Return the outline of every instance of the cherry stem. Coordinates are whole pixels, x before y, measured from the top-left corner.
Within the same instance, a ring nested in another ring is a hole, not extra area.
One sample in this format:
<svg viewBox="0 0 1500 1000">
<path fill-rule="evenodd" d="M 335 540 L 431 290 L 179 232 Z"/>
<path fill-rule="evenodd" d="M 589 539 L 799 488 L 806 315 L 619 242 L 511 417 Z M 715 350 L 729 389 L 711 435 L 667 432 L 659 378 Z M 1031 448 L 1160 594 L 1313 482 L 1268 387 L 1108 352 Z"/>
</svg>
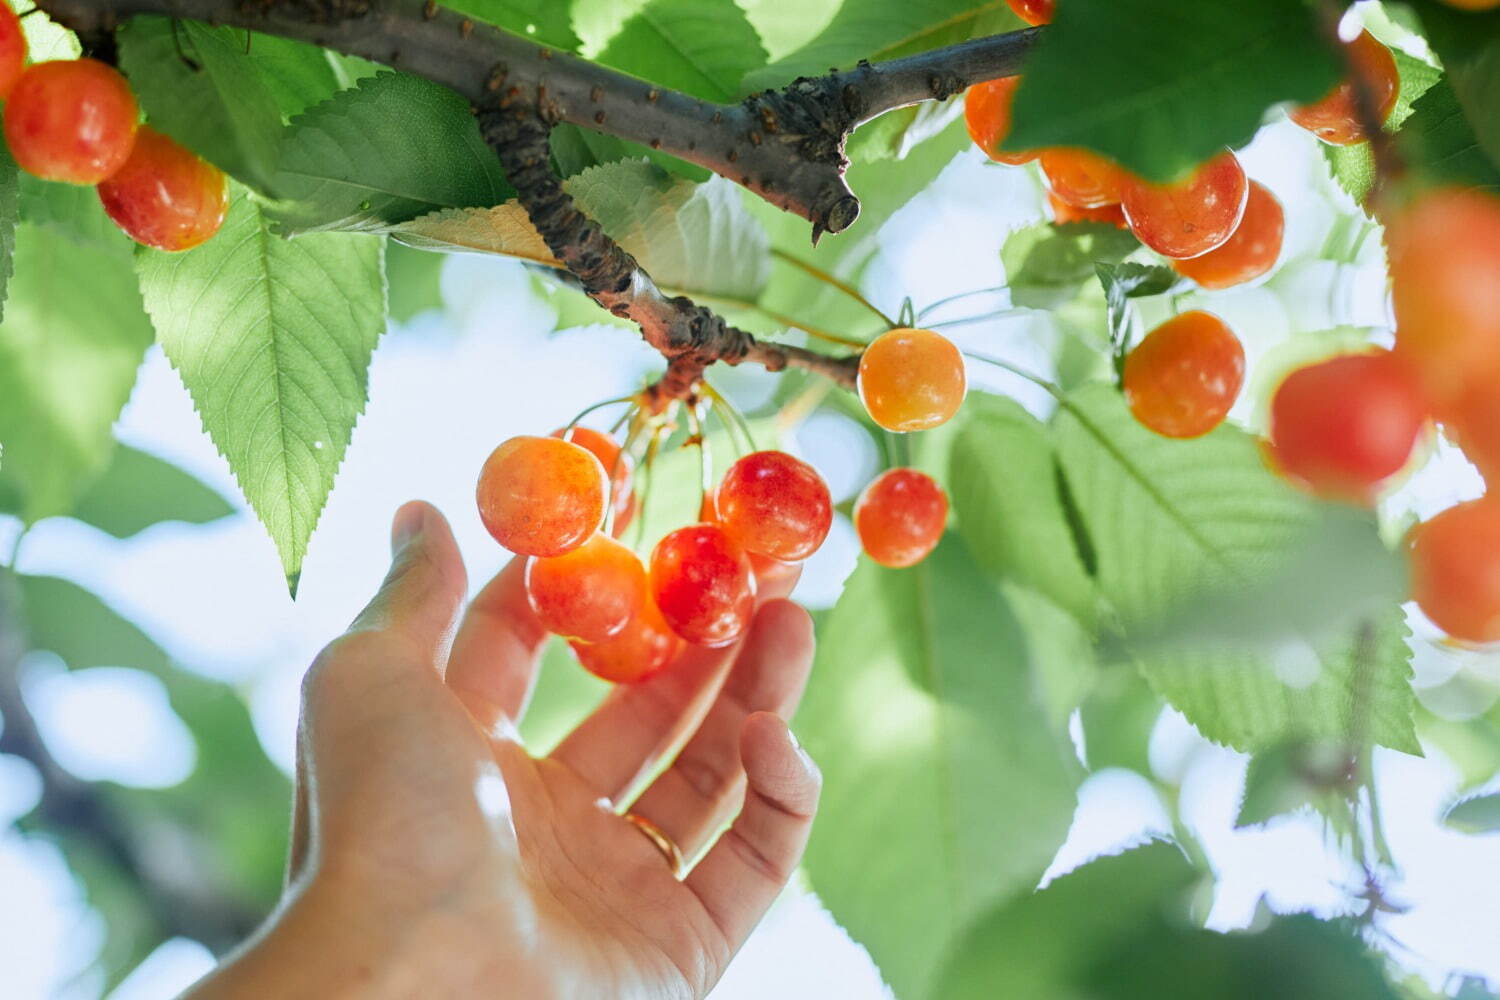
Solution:
<svg viewBox="0 0 1500 1000">
<path fill-rule="evenodd" d="M 635 395 L 628 395 L 599 402 L 587 407 L 572 418 L 564 428 L 563 435 L 565 440 L 570 440 L 569 436 L 583 419 L 593 412 L 609 406 L 634 402 L 639 398 Z"/>
<path fill-rule="evenodd" d="M 670 427 L 669 423 L 662 422 L 654 424 L 642 461 L 642 479 L 640 507 L 637 517 L 632 547 L 639 549 L 645 537 L 645 528 L 654 479 L 654 462 L 660 448 L 661 440 Z"/>
<path fill-rule="evenodd" d="M 866 297 L 850 284 L 826 271 L 782 249 L 773 247 L 771 251 L 772 256 L 839 290 L 882 320 L 887 329 L 896 328 L 899 324 L 871 302 Z"/>
<path fill-rule="evenodd" d="M 698 400 L 687 406 L 686 411 L 690 435 L 685 444 L 698 447 L 699 455 L 701 492 L 699 510 L 699 520 L 707 507 L 708 498 L 713 486 L 713 469 L 711 452 L 704 425 L 702 400 Z"/>
<path fill-rule="evenodd" d="M 995 286 L 989 288 L 977 289 L 947 296 L 929 304 L 918 311 L 916 315 L 919 321 L 928 314 L 947 304 L 967 298 L 983 294 L 996 294 L 1007 290 L 1009 286 Z"/>
<path fill-rule="evenodd" d="M 740 454 L 746 454 L 741 445 L 747 448 L 750 453 L 758 450 L 750 427 L 742 412 L 726 397 L 705 380 L 702 384 L 704 393 L 712 402 L 713 410 L 725 427 Z M 742 441 L 736 440 L 735 435 L 737 431 L 742 437 Z"/>
</svg>

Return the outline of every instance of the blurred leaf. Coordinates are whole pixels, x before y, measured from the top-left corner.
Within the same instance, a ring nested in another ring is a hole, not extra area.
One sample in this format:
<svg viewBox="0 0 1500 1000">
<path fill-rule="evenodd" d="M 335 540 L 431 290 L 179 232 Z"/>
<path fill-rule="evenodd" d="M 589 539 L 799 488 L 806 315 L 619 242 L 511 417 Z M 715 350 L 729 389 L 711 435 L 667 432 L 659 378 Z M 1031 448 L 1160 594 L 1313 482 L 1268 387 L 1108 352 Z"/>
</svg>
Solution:
<svg viewBox="0 0 1500 1000">
<path fill-rule="evenodd" d="M 279 229 L 291 233 L 321 230 L 380 231 L 443 208 L 491 207 L 515 196 L 496 157 L 482 137 L 466 102 L 452 91 L 412 75 L 382 72 L 314 107 L 293 121 L 282 141 L 274 185 L 282 199 L 265 209 Z"/>
<path fill-rule="evenodd" d="M 731 0 L 652 0 L 630 18 L 597 57 L 598 62 L 665 87 L 676 89 L 703 99 L 721 103 L 734 101 L 744 73 L 765 64 L 766 54 L 757 33 L 742 10 Z"/>
<path fill-rule="evenodd" d="M 1101 671 L 1095 686 L 1081 706 L 1081 720 L 1087 765 L 1092 772 L 1112 767 L 1125 768 L 1150 778 L 1149 747 L 1150 738 L 1163 709 L 1163 701 L 1136 671 L 1106 669 Z"/>
<path fill-rule="evenodd" d="M 366 399 L 368 360 L 386 324 L 381 242 L 377 237 L 348 234 L 316 234 L 289 241 L 270 236 L 260 209 L 241 191 L 234 199 L 221 233 L 200 247 L 177 255 L 143 249 L 137 257 L 141 288 L 165 352 L 184 379 L 206 428 L 278 549 L 293 593 L 305 550 Z"/>
<path fill-rule="evenodd" d="M 1019 230 L 1009 236 L 1002 247 L 1001 256 L 1012 303 L 1018 306 L 1041 309 L 1053 309 L 1073 300 L 1083 285 L 1097 277 L 1099 264 L 1116 264 L 1141 245 L 1132 234 L 1107 223 L 1078 222 L 1059 225 L 1042 223 Z"/>
<path fill-rule="evenodd" d="M 1203 594 L 1251 592 L 1294 561 L 1317 524 L 1319 506 L 1279 481 L 1264 465 L 1255 439 L 1228 424 L 1191 442 L 1161 438 L 1136 423 L 1118 393 L 1098 385 L 1073 395 L 1055 418 L 1056 445 L 1070 490 L 1096 552 L 1098 587 L 1118 613 L 1129 644 L 1137 628 L 1147 637 L 1142 667 L 1149 681 L 1209 739 L 1248 751 L 1295 739 L 1376 743 L 1420 753 L 1412 727 L 1413 701 L 1404 626 L 1397 606 L 1369 617 L 1369 627 L 1295 635 L 1258 638 L 1255 642 L 1213 641 L 1178 650 L 1150 644 L 1151 628 L 1203 600 Z M 1379 581 L 1348 581 L 1352 610 L 1376 606 L 1385 593 Z"/>
<path fill-rule="evenodd" d="M 1440 79 L 1415 102 L 1412 113 L 1399 134 L 1403 155 L 1428 182 L 1484 187 L 1500 192 L 1500 171 L 1480 147 L 1453 88 L 1446 79 Z"/>
<path fill-rule="evenodd" d="M 25 225 L 17 230 L 16 271 L 0 332 L 0 439 L 5 455 L 4 479 L 18 500 L 18 513 L 28 522 L 68 512 L 81 491 L 103 468 L 113 446 L 111 428 L 130 393 L 139 363 L 152 339 L 151 325 L 143 310 L 129 258 L 74 243 L 51 230 Z"/>
<path fill-rule="evenodd" d="M 1455 9 L 1453 5 L 1432 0 L 1416 0 L 1415 4 L 1421 18 L 1428 42 L 1440 60 L 1480 148 L 1487 154 L 1491 169 L 1500 170 L 1500 81 L 1500 12 L 1492 11 L 1482 13 Z"/>
<path fill-rule="evenodd" d="M 1129 304 L 1130 298 L 1155 296 L 1169 291 L 1178 281 L 1178 275 L 1170 268 L 1163 265 L 1149 265 L 1126 261 L 1118 264 L 1096 261 L 1095 270 L 1105 295 L 1110 341 L 1113 346 L 1116 372 L 1123 376 L 1124 359 L 1133 345 L 1135 337 L 1136 317 Z"/>
<path fill-rule="evenodd" d="M 1450 807 L 1443 816 L 1443 823 L 1462 832 L 1473 834 L 1487 834 L 1500 832 L 1500 792 L 1463 798 Z"/>
<path fill-rule="evenodd" d="M 1350 787 L 1352 763 L 1346 750 L 1333 745 L 1289 743 L 1273 747 L 1254 755 L 1248 765 L 1241 802 L 1234 824 L 1237 829 L 1263 825 L 1275 818 L 1309 806 L 1331 813 L 1334 804 L 1346 801 L 1345 793 Z"/>
<path fill-rule="evenodd" d="M 167 521 L 204 523 L 234 514 L 234 508 L 218 493 L 180 468 L 153 455 L 119 443 L 114 450 L 110 464 L 77 501 L 70 515 L 119 538 L 127 538 L 154 524 Z"/>
<path fill-rule="evenodd" d="M 1042 659 L 1056 647 L 1038 645 L 1010 600 L 987 581 L 960 541 L 950 535 L 926 561 L 908 570 L 889 570 L 864 560 L 821 628 L 818 655 L 796 729 L 826 777 L 819 819 L 805 861 L 813 886 L 841 924 L 869 950 L 888 981 L 902 998 L 948 997 L 934 988 L 939 965 L 967 921 L 995 902 L 1033 886 L 1061 843 L 1071 820 L 1078 769 L 1065 735 L 1047 724 L 1038 695 L 1038 677 L 1058 666 Z"/>
<path fill-rule="evenodd" d="M 444 304 L 441 291 L 441 274 L 446 255 L 413 249 L 394 240 L 386 240 L 385 245 L 385 269 L 388 292 L 388 308 L 390 316 L 399 322 L 408 322 L 421 312 L 432 309 L 442 309 Z"/>
<path fill-rule="evenodd" d="M 1369 142 L 1346 145 L 1320 144 L 1335 179 L 1358 205 L 1363 205 L 1375 181 L 1375 165 Z M 1400 84 L 1396 103 L 1385 125 L 1387 131 L 1395 133 L 1411 114 L 1415 103 L 1442 75 L 1441 70 L 1423 60 L 1392 46 L 1391 51 L 1398 68 Z"/>
<path fill-rule="evenodd" d="M 1341 77 L 1340 61 L 1324 41 L 1311 6 L 1301 0 L 1261 0 L 1255 3 L 1202 3 L 1185 6 L 1176 0 L 1073 0 L 1059 4 L 1056 17 L 1024 66 L 1023 81 L 1015 96 L 1013 127 L 1002 148 L 1024 150 L 1056 146 L 1082 146 L 1110 156 L 1133 171 L 1159 181 L 1172 180 L 1229 146 L 1238 148 L 1249 143 L 1270 105 L 1283 101 L 1312 102 L 1331 90 Z"/>
<path fill-rule="evenodd" d="M 105 213 L 96 190 L 92 187 L 44 181 L 29 174 L 20 175 L 19 194 L 20 219 L 67 237 L 75 242 L 127 258 L 135 245 Z"/>
<path fill-rule="evenodd" d="M 549 0 L 459 0 L 448 6 L 532 40 L 569 51 L 575 51 L 579 45 L 579 40 L 571 25 L 570 4 Z"/>
<path fill-rule="evenodd" d="M 16 232 L 20 217 L 19 194 L 19 171 L 9 152 L 0 150 L 0 320 L 4 315 L 4 304 L 10 280 L 14 272 L 16 249 Z"/>
</svg>

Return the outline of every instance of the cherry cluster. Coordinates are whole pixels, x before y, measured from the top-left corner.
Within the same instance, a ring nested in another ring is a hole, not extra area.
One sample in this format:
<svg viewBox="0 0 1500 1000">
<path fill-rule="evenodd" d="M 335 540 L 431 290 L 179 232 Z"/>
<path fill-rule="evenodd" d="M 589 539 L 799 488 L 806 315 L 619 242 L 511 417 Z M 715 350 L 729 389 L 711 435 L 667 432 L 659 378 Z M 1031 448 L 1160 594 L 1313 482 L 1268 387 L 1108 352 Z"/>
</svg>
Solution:
<svg viewBox="0 0 1500 1000">
<path fill-rule="evenodd" d="M 227 210 L 226 175 L 167 136 L 139 122 L 139 107 L 127 81 L 114 67 L 92 58 L 46 61 L 26 66 L 27 43 L 19 18 L 9 6 L 0 4 L 0 100 L 4 100 L 4 136 L 18 166 L 41 179 L 95 187 L 106 213 L 132 240 L 172 252 L 199 245 L 219 230 Z"/>
</svg>

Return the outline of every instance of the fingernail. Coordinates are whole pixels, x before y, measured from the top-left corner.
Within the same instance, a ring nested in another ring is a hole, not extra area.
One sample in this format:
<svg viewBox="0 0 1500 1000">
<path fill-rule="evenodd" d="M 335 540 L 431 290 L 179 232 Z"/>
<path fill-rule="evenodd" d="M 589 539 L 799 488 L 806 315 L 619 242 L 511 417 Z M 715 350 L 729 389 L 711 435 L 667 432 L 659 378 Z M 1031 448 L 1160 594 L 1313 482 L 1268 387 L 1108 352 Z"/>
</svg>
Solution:
<svg viewBox="0 0 1500 1000">
<path fill-rule="evenodd" d="M 426 504 L 413 501 L 405 504 L 396 512 L 392 525 L 391 543 L 392 555 L 397 554 L 422 532 L 425 522 Z"/>
</svg>

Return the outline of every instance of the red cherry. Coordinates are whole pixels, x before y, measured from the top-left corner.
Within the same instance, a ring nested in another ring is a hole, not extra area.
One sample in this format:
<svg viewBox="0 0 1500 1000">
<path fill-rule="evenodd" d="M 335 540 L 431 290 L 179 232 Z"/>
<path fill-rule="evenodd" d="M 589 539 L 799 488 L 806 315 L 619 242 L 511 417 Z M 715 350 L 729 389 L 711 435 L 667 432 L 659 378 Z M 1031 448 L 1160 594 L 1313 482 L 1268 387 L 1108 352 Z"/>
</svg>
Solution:
<svg viewBox="0 0 1500 1000">
<path fill-rule="evenodd" d="M 12 154 L 21 168 L 43 179 L 78 184 L 98 184 L 119 169 L 129 156 L 138 125 L 138 107 L 126 79 L 111 66 L 93 59 L 42 62 L 24 69 L 14 86 L 4 108 L 4 132 Z"/>
<path fill-rule="evenodd" d="M 1385 482 L 1406 466 L 1428 420 L 1427 406 L 1414 375 L 1396 355 L 1382 350 L 1336 357 L 1295 371 L 1283 381 L 1272 397 L 1270 419 L 1271 446 L 1278 470 L 1294 482 L 1323 497 L 1363 504 L 1373 503 Z"/>
<path fill-rule="evenodd" d="M 8 4 L 0 4 L 0 100 L 5 100 L 10 94 L 23 70 L 28 50 L 27 41 L 19 17 Z"/>
<path fill-rule="evenodd" d="M 1500 641 L 1500 502 L 1490 496 L 1451 507 L 1415 528 L 1411 537 L 1411 560 L 1414 598 L 1425 614 L 1451 637 L 1467 642 L 1486 643 Z"/>
<path fill-rule="evenodd" d="M 1491 486 L 1500 486 L 1500 394 L 1492 385 L 1481 382 L 1450 403 L 1439 415 L 1448 434 L 1485 477 Z"/>
<path fill-rule="evenodd" d="M 652 553 L 649 577 L 652 595 L 670 628 L 688 642 L 711 647 L 724 646 L 738 639 L 749 623 L 754 610 L 755 578 L 746 553 L 716 524 L 699 523 L 677 529 L 663 537 Z"/>
<path fill-rule="evenodd" d="M 902 432 L 929 429 L 947 421 L 957 412 L 967 392 L 966 371 L 961 353 L 951 341 L 932 330 L 897 328 L 880 335 L 865 348 L 860 360 L 857 386 L 860 397 L 872 421 L 888 430 Z"/>
<path fill-rule="evenodd" d="M 579 547 L 600 527 L 607 501 L 606 473 L 596 457 L 579 445 L 553 438 L 519 436 L 502 443 L 484 463 L 477 489 L 478 510 L 487 529 L 502 545 L 519 555 L 557 557 Z"/>
<path fill-rule="evenodd" d="M 1054 221 L 1058 225 L 1075 222 L 1097 222 L 1111 224 L 1120 229 L 1128 228 L 1121 206 L 1117 203 L 1094 208 L 1080 208 L 1060 199 L 1053 191 L 1047 190 L 1048 201 L 1053 213 Z"/>
<path fill-rule="evenodd" d="M 970 135 L 975 144 L 994 161 L 1010 165 L 1024 164 L 1037 157 L 1038 152 L 1000 152 L 999 147 L 1009 132 L 1011 123 L 1011 106 L 1015 90 L 1020 82 L 1020 76 L 1011 76 L 976 84 L 968 89 L 965 96 L 965 120 Z"/>
<path fill-rule="evenodd" d="M 876 562 L 892 568 L 908 567 L 924 559 L 939 542 L 946 525 L 948 501 L 944 492 L 929 476 L 911 468 L 894 468 L 883 473 L 868 485 L 857 500 L 854 510 L 855 525 L 865 553 Z"/>
<path fill-rule="evenodd" d="M 1133 414 L 1141 424 L 1161 435 L 1173 438 L 1193 438 L 1209 433 L 1224 420 L 1243 386 L 1245 358 L 1241 343 L 1223 321 L 1211 313 L 1196 310 L 1180 314 L 1155 328 L 1127 355 L 1123 376 L 1123 390 Z"/>
<path fill-rule="evenodd" d="M 1077 208 L 1099 208 L 1120 202 L 1123 183 L 1131 175 L 1108 158 L 1086 150 L 1069 148 L 1058 148 L 1041 151 L 1039 162 L 1052 194 L 1057 198 Z"/>
<path fill-rule="evenodd" d="M 647 596 L 643 601 L 640 609 L 619 634 L 602 642 L 589 644 L 573 641 L 570 645 L 578 661 L 586 670 L 607 681 L 615 683 L 632 683 L 644 680 L 668 666 L 684 647 L 683 640 L 670 630 L 655 603 Z"/>
<path fill-rule="evenodd" d="M 754 552 L 747 552 L 756 580 L 756 590 L 758 594 L 767 595 L 790 593 L 801 574 L 801 564 L 780 561 Z"/>
<path fill-rule="evenodd" d="M 1238 226 L 1227 241 L 1215 249 L 1191 259 L 1172 261 L 1173 269 L 1207 289 L 1224 289 L 1252 280 L 1268 272 L 1276 263 L 1281 251 L 1284 229 L 1284 214 L 1281 204 L 1268 189 L 1256 181 L 1250 181 L 1245 212 Z"/>
<path fill-rule="evenodd" d="M 167 251 L 182 251 L 199 245 L 218 232 L 228 208 L 227 182 L 224 173 L 168 137 L 145 125 L 138 129 L 131 153 L 119 170 L 97 186 L 98 194 L 107 214 L 136 242 Z"/>
<path fill-rule="evenodd" d="M 1289 112 L 1291 120 L 1329 144 L 1350 145 L 1367 139 L 1358 109 L 1353 86 L 1346 79 L 1318 101 Z M 1400 87 L 1399 73 L 1393 54 L 1366 29 L 1348 45 L 1348 54 L 1367 89 L 1373 96 L 1376 114 L 1382 124 L 1388 119 L 1396 103 Z"/>
<path fill-rule="evenodd" d="M 628 547 L 597 531 L 590 539 L 576 549 L 557 557 L 528 559 L 525 572 L 525 585 L 529 601 L 542 624 L 555 634 L 585 642 L 601 642 L 620 633 L 638 612 L 646 596 L 646 573 L 640 559 Z"/>
<path fill-rule="evenodd" d="M 1055 13 L 1056 0 L 1007 0 L 1008 4 L 1014 13 L 1030 25 L 1038 25 L 1050 23 Z"/>
<path fill-rule="evenodd" d="M 638 499 L 633 487 L 633 462 L 609 434 L 586 427 L 574 427 L 565 439 L 581 446 L 593 453 L 612 479 L 612 503 L 614 515 L 612 535 L 618 538 L 632 521 L 638 510 Z M 564 438 L 564 428 L 552 432 L 552 437 Z"/>
<path fill-rule="evenodd" d="M 832 500 L 826 483 L 812 466 L 782 451 L 760 451 L 739 458 L 726 473 L 715 494 L 715 518 L 727 534 L 746 551 L 783 561 L 799 561 L 811 555 L 824 542 L 832 522 Z"/>
<path fill-rule="evenodd" d="M 1184 179 L 1165 185 L 1151 183 L 1139 178 L 1129 177 L 1123 182 L 1121 203 L 1132 231 L 1147 246 L 1165 256 L 1183 259 L 1195 257 L 1223 245 L 1241 222 L 1248 198 L 1248 180 L 1234 154 L 1227 151 L 1206 162 Z"/>
</svg>

